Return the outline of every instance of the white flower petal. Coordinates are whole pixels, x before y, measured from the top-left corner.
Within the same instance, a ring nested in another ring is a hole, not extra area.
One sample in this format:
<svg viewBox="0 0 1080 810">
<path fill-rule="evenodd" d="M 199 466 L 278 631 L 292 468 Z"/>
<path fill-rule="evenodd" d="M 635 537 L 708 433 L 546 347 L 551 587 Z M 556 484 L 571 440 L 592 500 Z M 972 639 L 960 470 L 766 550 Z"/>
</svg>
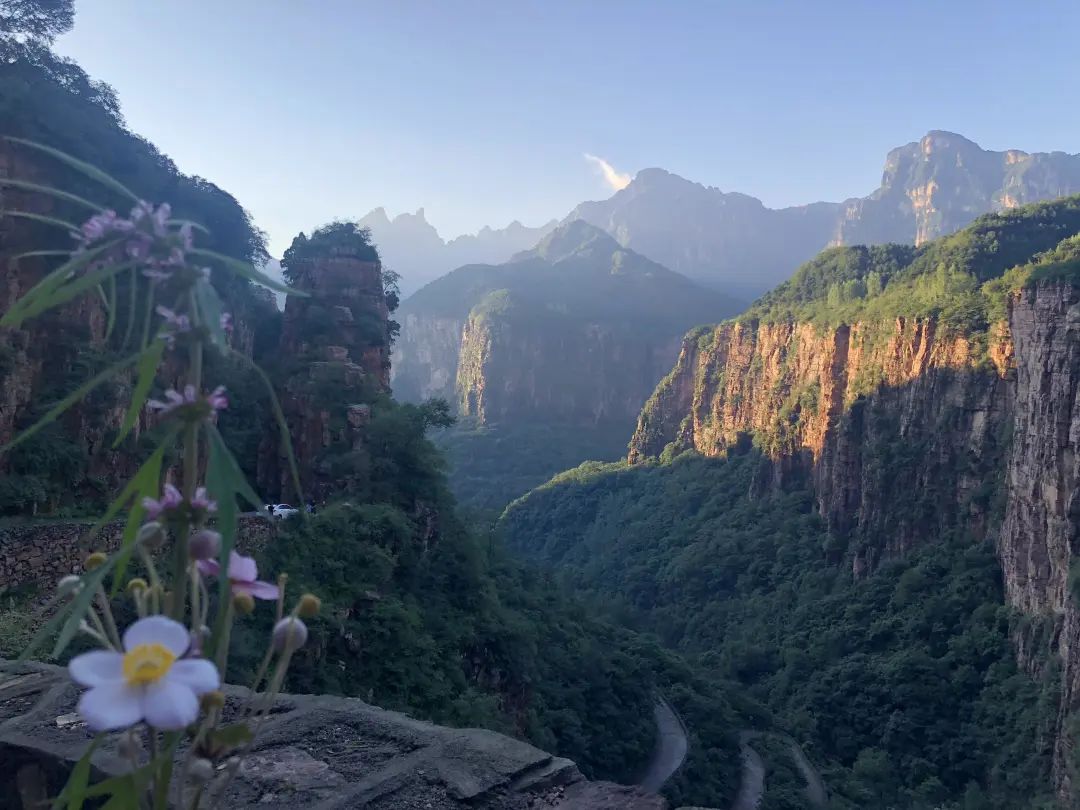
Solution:
<svg viewBox="0 0 1080 810">
<path fill-rule="evenodd" d="M 188 631 L 182 624 L 163 616 L 155 615 L 141 619 L 130 626 L 124 634 L 123 641 L 125 650 L 130 651 L 135 647 L 145 644 L 160 644 L 167 648 L 177 657 L 181 656 L 188 648 L 190 640 Z"/>
<path fill-rule="evenodd" d="M 165 677 L 165 679 L 185 686 L 198 696 L 217 689 L 221 686 L 218 672 L 214 664 L 204 659 L 185 659 L 176 662 L 171 668 Z"/>
<path fill-rule="evenodd" d="M 77 710 L 92 731 L 116 730 L 133 725 L 142 719 L 142 697 L 139 691 L 132 689 L 122 682 L 113 682 L 91 688 L 80 699 Z"/>
<path fill-rule="evenodd" d="M 160 730 L 173 731 L 180 730 L 196 721 L 199 711 L 199 702 L 191 688 L 184 684 L 165 677 L 156 683 L 147 687 L 143 693 L 142 712 L 148 724 Z"/>
<path fill-rule="evenodd" d="M 83 686 L 94 687 L 106 683 L 123 681 L 123 656 L 117 652 L 102 650 L 96 650 L 73 657 L 68 666 L 70 677 L 77 683 Z"/>
</svg>

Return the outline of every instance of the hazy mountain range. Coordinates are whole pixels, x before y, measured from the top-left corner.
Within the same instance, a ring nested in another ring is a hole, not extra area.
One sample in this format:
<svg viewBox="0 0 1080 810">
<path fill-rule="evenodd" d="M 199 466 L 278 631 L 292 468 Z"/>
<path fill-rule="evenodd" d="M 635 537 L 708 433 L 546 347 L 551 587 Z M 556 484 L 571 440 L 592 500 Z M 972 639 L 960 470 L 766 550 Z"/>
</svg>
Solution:
<svg viewBox="0 0 1080 810">
<path fill-rule="evenodd" d="M 1028 202 L 1080 192 L 1080 155 L 985 150 L 963 136 L 934 130 L 921 139 L 897 148 L 887 154 L 880 187 L 865 197 L 772 209 L 753 196 L 702 185 L 657 168 L 642 169 L 628 186 L 605 200 L 580 203 L 562 222 L 581 219 L 607 231 L 622 244 L 675 271 L 748 300 L 787 278 L 797 266 L 828 245 L 891 242 L 920 243 L 963 227 L 980 214 L 1010 208 Z M 445 241 L 425 218 L 424 210 L 391 218 L 379 207 L 360 220 L 369 227 L 387 265 L 400 274 L 403 295 L 464 264 L 497 264 L 534 245 L 557 225 L 555 220 L 534 228 L 516 221 L 501 229 L 484 228 L 476 234 Z"/>
</svg>

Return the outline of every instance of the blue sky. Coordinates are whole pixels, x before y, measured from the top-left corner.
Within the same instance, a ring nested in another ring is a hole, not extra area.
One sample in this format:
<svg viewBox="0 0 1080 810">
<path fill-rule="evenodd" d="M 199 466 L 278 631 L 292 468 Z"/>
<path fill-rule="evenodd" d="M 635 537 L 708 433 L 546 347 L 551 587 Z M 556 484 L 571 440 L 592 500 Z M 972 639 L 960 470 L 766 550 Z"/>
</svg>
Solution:
<svg viewBox="0 0 1080 810">
<path fill-rule="evenodd" d="M 937 128 L 961 132 L 987 148 L 1080 152 L 1080 51 L 1076 47 L 1080 4 L 1063 2 L 857 1 L 773 2 L 593 0 L 77 0 L 76 28 L 56 48 L 117 90 L 128 124 L 168 153 L 184 171 L 205 176 L 235 194 L 270 236 L 272 252 L 279 254 L 298 231 L 384 205 L 390 214 L 425 207 L 430 221 L 447 237 L 516 219 L 532 224 L 564 215 L 580 200 L 607 197 L 611 191 L 585 153 L 601 156 L 622 173 L 657 165 L 704 184 L 750 193 L 775 206 L 866 194 L 877 185 L 886 151 Z"/>
</svg>

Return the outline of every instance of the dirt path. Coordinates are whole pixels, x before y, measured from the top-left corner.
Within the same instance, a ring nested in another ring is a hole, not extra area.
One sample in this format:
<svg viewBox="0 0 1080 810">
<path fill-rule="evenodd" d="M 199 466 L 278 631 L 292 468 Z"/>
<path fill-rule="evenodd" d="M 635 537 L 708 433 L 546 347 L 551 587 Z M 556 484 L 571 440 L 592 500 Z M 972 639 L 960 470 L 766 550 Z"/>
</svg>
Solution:
<svg viewBox="0 0 1080 810">
<path fill-rule="evenodd" d="M 688 751 L 688 740 L 686 730 L 681 720 L 667 701 L 660 697 L 654 707 L 654 714 L 657 730 L 656 746 L 653 755 L 639 784 L 649 791 L 658 792 L 671 776 L 682 766 Z"/>
</svg>

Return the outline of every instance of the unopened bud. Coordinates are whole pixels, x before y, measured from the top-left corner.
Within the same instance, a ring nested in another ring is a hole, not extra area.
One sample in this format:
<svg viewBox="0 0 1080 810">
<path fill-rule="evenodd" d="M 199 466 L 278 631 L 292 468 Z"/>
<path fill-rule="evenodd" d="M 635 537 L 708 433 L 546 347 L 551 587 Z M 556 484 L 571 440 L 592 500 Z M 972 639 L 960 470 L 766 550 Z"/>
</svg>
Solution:
<svg viewBox="0 0 1080 810">
<path fill-rule="evenodd" d="M 215 775 L 215 770 L 213 764 L 208 759 L 202 758 L 194 758 L 190 764 L 188 771 L 191 779 L 198 784 L 204 784 L 210 781 Z"/>
<path fill-rule="evenodd" d="M 136 542 L 151 550 L 154 550 L 161 547 L 166 538 L 165 530 L 159 522 L 155 521 L 151 521 L 144 524 L 139 530 L 136 537 Z"/>
<path fill-rule="evenodd" d="M 216 559 L 219 553 L 221 544 L 221 534 L 209 529 L 201 529 L 190 536 L 188 546 L 189 554 L 192 559 L 201 560 Z"/>
<path fill-rule="evenodd" d="M 57 594 L 62 597 L 75 594 L 81 589 L 82 581 L 80 576 L 72 574 L 64 577 L 57 583 Z"/>
<path fill-rule="evenodd" d="M 149 588 L 148 583 L 144 579 L 136 577 L 131 579 L 127 584 L 126 589 L 128 594 L 132 596 L 136 596 L 144 592 Z"/>
<path fill-rule="evenodd" d="M 272 635 L 272 643 L 275 650 L 282 653 L 294 651 L 305 644 L 308 636 L 308 631 L 305 624 L 299 619 L 291 616 L 282 619 L 275 625 Z"/>
<path fill-rule="evenodd" d="M 321 600 L 316 596 L 306 592 L 299 600 L 297 606 L 297 614 L 302 617 L 307 618 L 313 618 L 319 614 L 321 607 Z"/>
<path fill-rule="evenodd" d="M 236 612 L 242 615 L 246 615 L 252 613 L 255 607 L 255 603 L 254 599 L 250 594 L 244 593 L 238 593 L 233 596 L 233 605 Z"/>
<path fill-rule="evenodd" d="M 84 568 L 88 571 L 93 571 L 105 563 L 108 558 L 106 554 L 102 552 L 93 552 L 84 560 Z"/>
<path fill-rule="evenodd" d="M 213 709 L 219 709 L 223 707 L 225 703 L 225 694 L 219 690 L 214 690 L 205 693 L 201 696 L 200 703 L 203 710 L 208 712 Z"/>
</svg>

